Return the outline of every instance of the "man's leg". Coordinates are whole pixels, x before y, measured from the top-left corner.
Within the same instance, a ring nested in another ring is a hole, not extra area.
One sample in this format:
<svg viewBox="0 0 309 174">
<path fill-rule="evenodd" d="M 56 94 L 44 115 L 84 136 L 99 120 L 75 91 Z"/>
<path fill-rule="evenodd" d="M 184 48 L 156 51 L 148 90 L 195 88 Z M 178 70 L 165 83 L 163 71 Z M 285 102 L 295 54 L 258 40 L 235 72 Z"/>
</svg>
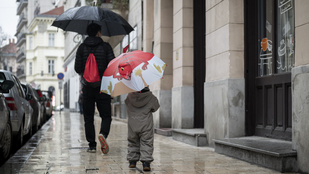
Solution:
<svg viewBox="0 0 309 174">
<path fill-rule="evenodd" d="M 109 146 L 106 140 L 106 139 L 108 136 L 110 131 L 111 119 L 111 103 L 110 105 L 111 100 L 110 96 L 104 93 L 100 93 L 100 89 L 98 87 L 97 91 L 98 93 L 96 96 L 96 102 L 97 106 L 101 119 L 101 124 L 99 137 L 98 137 L 101 144 L 101 150 L 103 154 L 107 154 L 109 151 Z"/>
<path fill-rule="evenodd" d="M 112 122 L 111 113 L 111 100 L 110 96 L 104 93 L 99 93 L 101 94 L 96 95 L 96 100 L 97 106 L 100 116 L 102 120 L 101 123 L 100 134 L 103 134 L 104 137 L 107 138 L 109 134 L 110 130 L 111 120 Z"/>
<path fill-rule="evenodd" d="M 83 105 L 84 104 L 80 103 L 79 102 L 80 114 L 83 114 Z"/>
<path fill-rule="evenodd" d="M 84 101 L 83 106 L 84 118 L 85 130 L 86 138 L 89 143 L 89 147 L 96 147 L 95 136 L 94 117 L 95 105 L 95 101 L 93 95 L 93 88 L 85 86 L 83 88 Z"/>
</svg>

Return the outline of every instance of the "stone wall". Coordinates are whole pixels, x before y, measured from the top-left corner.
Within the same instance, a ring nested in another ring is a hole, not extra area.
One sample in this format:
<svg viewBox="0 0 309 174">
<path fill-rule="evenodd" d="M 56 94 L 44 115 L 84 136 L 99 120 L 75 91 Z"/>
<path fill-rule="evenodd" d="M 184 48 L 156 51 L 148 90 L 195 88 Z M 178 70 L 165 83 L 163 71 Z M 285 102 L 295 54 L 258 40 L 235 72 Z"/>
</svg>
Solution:
<svg viewBox="0 0 309 174">
<path fill-rule="evenodd" d="M 297 159 L 300 171 L 304 172 L 309 173 L 308 159 L 309 153 L 309 139 L 308 135 L 309 129 L 309 89 L 308 85 L 309 83 L 309 50 L 307 44 L 309 37 L 308 33 L 309 29 L 309 13 L 307 9 L 309 8 L 309 1 L 298 1 L 294 0 L 295 6 L 295 66 L 292 70 L 292 133 L 292 137 L 293 147 L 297 152 Z"/>
</svg>

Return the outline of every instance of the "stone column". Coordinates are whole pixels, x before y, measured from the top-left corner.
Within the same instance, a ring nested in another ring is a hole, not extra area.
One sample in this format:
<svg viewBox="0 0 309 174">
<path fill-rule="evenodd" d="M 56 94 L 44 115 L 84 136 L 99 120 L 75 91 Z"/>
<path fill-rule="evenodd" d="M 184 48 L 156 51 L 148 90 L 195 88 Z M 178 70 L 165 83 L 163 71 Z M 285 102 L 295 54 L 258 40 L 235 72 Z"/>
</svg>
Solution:
<svg viewBox="0 0 309 174">
<path fill-rule="evenodd" d="M 143 3 L 143 24 L 143 51 L 149 52 L 153 52 L 153 48 L 154 26 L 154 0 L 144 0 Z"/>
<path fill-rule="evenodd" d="M 155 128 L 171 128 L 171 93 L 173 73 L 172 67 L 173 67 L 172 59 L 173 55 L 173 0 L 158 0 L 152 1 L 146 0 L 144 5 L 148 7 L 147 9 L 150 9 L 151 5 L 147 3 L 153 4 L 153 19 L 150 19 L 152 15 L 146 14 L 146 18 L 145 20 L 149 19 L 154 21 L 153 30 L 153 53 L 157 56 L 161 58 L 167 65 L 167 66 L 164 72 L 164 78 L 150 85 L 150 88 L 157 97 L 160 103 L 160 107 L 158 111 L 154 113 L 154 120 Z M 152 34 L 151 31 L 147 31 L 147 36 L 144 35 L 146 40 L 150 41 L 148 36 Z M 146 43 L 146 49 L 149 50 L 149 43 Z"/>
<path fill-rule="evenodd" d="M 205 130 L 210 146 L 214 145 L 212 139 L 217 139 L 241 136 L 245 136 L 245 111 L 244 113 L 245 103 L 244 62 L 244 45 L 243 6 L 243 0 L 234 0 L 232 1 L 206 1 L 206 74 L 204 98 L 205 98 Z"/>
<path fill-rule="evenodd" d="M 172 100 L 172 128 L 193 128 L 194 124 L 194 111 L 193 84 L 194 80 L 193 69 L 193 1 L 181 0 L 174 0 L 173 16 L 174 20 L 173 33 L 173 38 L 174 43 L 173 46 L 173 77 Z"/>
</svg>

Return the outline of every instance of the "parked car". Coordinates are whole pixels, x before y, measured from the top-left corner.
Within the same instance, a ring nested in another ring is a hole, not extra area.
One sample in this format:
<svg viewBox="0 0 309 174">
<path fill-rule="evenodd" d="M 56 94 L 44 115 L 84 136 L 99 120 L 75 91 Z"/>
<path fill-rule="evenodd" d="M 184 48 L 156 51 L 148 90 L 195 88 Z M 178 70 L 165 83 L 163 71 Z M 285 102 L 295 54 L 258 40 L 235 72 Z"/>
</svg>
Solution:
<svg viewBox="0 0 309 174">
<path fill-rule="evenodd" d="M 22 86 L 24 90 L 26 95 L 31 95 L 31 100 L 30 98 L 29 102 L 33 110 L 32 121 L 32 128 L 33 132 L 36 132 L 39 128 L 41 125 L 43 120 L 44 108 L 41 104 L 39 95 L 38 95 L 37 91 L 32 88 L 30 84 L 26 83 L 22 83 Z"/>
<path fill-rule="evenodd" d="M 18 78 L 10 72 L 4 70 L 0 70 L 0 83 L 4 81 L 5 80 L 10 80 L 14 82 L 14 86 L 9 90 L 3 91 L 3 95 L 4 95 L 8 106 L 10 109 L 10 119 L 12 127 L 13 140 L 17 143 L 13 143 L 18 147 L 21 146 L 24 142 L 24 136 L 27 135 L 32 136 L 32 125 L 31 120 L 33 112 L 33 110 L 31 106 L 27 100 L 31 98 L 32 97 L 28 95 L 26 96 L 24 91 Z"/>
<path fill-rule="evenodd" d="M 35 89 L 35 90 L 37 93 L 38 94 L 40 103 L 42 107 L 43 112 L 42 121 L 41 120 L 42 124 L 42 125 L 46 122 L 47 118 L 46 113 L 46 105 L 45 107 L 46 103 L 46 97 L 45 97 L 40 89 Z"/>
<path fill-rule="evenodd" d="M 5 80 L 0 83 L 0 129 L 0 165 L 6 160 L 8 159 L 11 153 L 12 141 L 12 129 L 10 119 L 10 115 L 9 113 L 10 111 L 8 107 L 4 96 L 1 92 L 6 91 L 10 89 L 14 86 L 14 82 L 9 80 Z"/>
<path fill-rule="evenodd" d="M 48 120 L 52 115 L 53 113 L 52 96 L 52 92 L 50 91 L 42 91 L 42 93 L 45 99 L 45 102 L 46 114 Z"/>
</svg>

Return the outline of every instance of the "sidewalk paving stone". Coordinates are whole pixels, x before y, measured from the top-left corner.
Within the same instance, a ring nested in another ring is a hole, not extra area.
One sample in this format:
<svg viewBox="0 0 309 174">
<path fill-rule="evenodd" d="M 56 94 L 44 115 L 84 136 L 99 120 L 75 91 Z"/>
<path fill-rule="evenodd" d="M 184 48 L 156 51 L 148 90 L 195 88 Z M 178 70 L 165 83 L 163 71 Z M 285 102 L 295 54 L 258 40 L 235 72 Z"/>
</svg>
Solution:
<svg viewBox="0 0 309 174">
<path fill-rule="evenodd" d="M 97 153 L 87 153 L 86 151 L 88 144 L 85 138 L 83 118 L 79 113 L 61 112 L 55 112 L 54 116 L 12 157 L 0 168 L 0 173 L 8 174 L 12 173 L 27 174 L 54 174 L 63 173 L 67 174 L 94 173 L 128 174 L 143 173 L 142 168 L 142 164 L 138 161 L 136 169 L 130 169 L 126 160 L 127 150 L 127 123 L 114 119 L 112 122 L 110 134 L 107 139 L 110 147 L 109 153 L 105 155 L 100 151 L 99 142 L 97 139 Z M 278 174 L 278 172 L 229 157 L 215 153 L 213 148 L 207 147 L 196 147 L 173 140 L 173 138 L 155 134 L 154 145 L 154 160 L 151 164 L 152 171 L 144 173 L 167 174 L 195 174 L 193 173 L 202 174 Z M 100 118 L 96 115 L 95 120 L 96 132 L 99 133 Z"/>
</svg>

